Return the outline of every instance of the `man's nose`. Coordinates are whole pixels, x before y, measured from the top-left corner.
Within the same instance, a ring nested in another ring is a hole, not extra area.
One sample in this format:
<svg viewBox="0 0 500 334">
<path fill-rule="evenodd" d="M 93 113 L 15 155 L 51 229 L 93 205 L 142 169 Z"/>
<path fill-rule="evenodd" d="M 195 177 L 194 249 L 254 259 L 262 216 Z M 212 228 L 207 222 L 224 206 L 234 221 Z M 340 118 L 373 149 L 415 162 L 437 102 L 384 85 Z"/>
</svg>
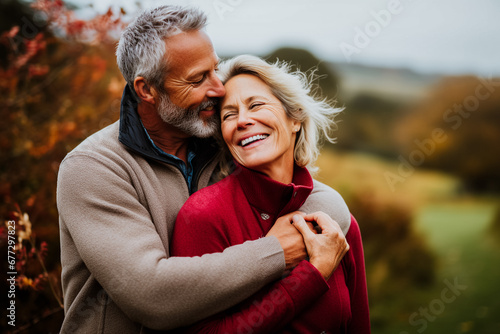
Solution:
<svg viewBox="0 0 500 334">
<path fill-rule="evenodd" d="M 209 97 L 223 97 L 225 94 L 225 89 L 222 83 L 218 77 L 217 75 L 213 74 L 211 80 L 209 89 L 206 94 Z"/>
</svg>

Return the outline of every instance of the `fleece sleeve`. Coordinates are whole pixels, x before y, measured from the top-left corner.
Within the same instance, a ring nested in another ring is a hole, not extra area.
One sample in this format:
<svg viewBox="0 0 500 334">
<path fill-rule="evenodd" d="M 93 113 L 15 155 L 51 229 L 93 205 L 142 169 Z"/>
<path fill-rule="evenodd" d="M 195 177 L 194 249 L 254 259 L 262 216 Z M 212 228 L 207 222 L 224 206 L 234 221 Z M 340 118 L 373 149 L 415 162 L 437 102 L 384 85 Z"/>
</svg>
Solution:
<svg viewBox="0 0 500 334">
<path fill-rule="evenodd" d="M 354 217 L 352 217 L 349 231 L 346 236 L 347 241 L 350 246 L 350 250 L 346 256 L 349 256 L 349 270 L 347 284 L 350 297 L 352 318 L 348 326 L 347 333 L 358 334 L 370 334 L 370 324 L 368 299 L 364 258 L 362 242 L 359 226 Z"/>
<path fill-rule="evenodd" d="M 337 221 L 345 236 L 348 232 L 351 221 L 351 216 L 348 208 L 342 196 L 336 191 L 330 187 L 314 179 L 313 187 L 313 191 L 299 210 L 309 214 L 318 211 L 322 211 L 329 215 L 336 223 Z"/>
<path fill-rule="evenodd" d="M 316 268 L 306 261 L 302 261 L 286 278 L 269 285 L 242 303 L 236 306 L 186 328 L 181 328 L 175 333 L 235 333 L 239 332 L 264 333 L 276 333 L 309 306 L 330 288 Z M 171 251 L 174 256 L 198 256 L 206 253 L 219 252 L 230 246 L 227 230 L 231 228 L 230 223 L 214 210 L 206 212 L 190 206 L 189 200 L 179 213 L 175 226 Z M 205 222 L 203 225 L 191 223 L 198 221 L 203 218 Z"/>
<path fill-rule="evenodd" d="M 130 319 L 152 329 L 170 329 L 189 324 L 215 314 L 240 302 L 255 293 L 268 283 L 280 277 L 284 269 L 283 252 L 276 238 L 265 238 L 229 248 L 221 253 L 188 258 L 178 258 L 170 257 L 156 230 L 146 204 L 141 201 L 137 190 L 133 185 L 134 175 L 112 161 L 104 161 L 90 153 L 67 157 L 61 165 L 58 177 L 57 199 L 61 228 L 66 236 L 60 245 L 72 245 L 62 250 L 73 253 L 64 255 L 68 260 L 63 273 L 67 279 L 64 288 L 67 299 L 75 299 L 81 288 L 73 282 L 90 279 L 96 279 L 109 296 Z M 78 277 L 83 272 L 90 277 Z"/>
</svg>

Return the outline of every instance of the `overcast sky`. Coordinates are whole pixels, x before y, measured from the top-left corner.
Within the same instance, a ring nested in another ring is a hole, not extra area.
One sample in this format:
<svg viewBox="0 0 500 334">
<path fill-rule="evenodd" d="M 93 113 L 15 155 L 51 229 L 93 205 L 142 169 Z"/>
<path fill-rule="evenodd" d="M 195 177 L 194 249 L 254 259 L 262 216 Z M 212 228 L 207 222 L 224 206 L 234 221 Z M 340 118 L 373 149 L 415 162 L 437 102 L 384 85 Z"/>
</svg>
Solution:
<svg viewBox="0 0 500 334">
<path fill-rule="evenodd" d="M 459 74 L 500 75 L 500 0 L 304 0 L 214 0 L 168 1 L 146 0 L 141 2 L 142 8 L 155 7 L 166 3 L 195 5 L 204 10 L 209 16 L 208 32 L 219 55 L 248 53 L 263 55 L 280 46 L 292 46 L 305 47 L 324 60 L 370 64 L 374 65 L 407 67 L 418 71 L 449 74 Z M 132 0 L 73 0 L 72 2 L 81 5 L 92 2 L 95 10 L 102 13 L 110 6 L 123 6 L 131 15 L 138 12 L 138 6 Z"/>
</svg>

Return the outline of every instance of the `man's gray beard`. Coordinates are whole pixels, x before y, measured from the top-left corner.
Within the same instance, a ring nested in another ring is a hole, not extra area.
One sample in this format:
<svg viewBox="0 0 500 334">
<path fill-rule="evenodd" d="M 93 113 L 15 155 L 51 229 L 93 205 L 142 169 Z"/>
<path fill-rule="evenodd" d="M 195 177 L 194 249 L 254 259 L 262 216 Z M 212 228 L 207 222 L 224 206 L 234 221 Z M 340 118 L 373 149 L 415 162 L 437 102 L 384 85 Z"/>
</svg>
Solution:
<svg viewBox="0 0 500 334">
<path fill-rule="evenodd" d="M 161 118 L 164 122 L 177 128 L 189 135 L 202 138 L 212 137 L 218 130 L 220 126 L 218 118 L 216 114 L 204 120 L 200 118 L 199 114 L 201 110 L 206 110 L 208 107 L 217 105 L 215 100 L 210 100 L 202 103 L 197 107 L 193 109 L 185 109 L 177 106 L 171 102 L 167 94 L 160 94 L 160 99 L 157 111 Z"/>
</svg>

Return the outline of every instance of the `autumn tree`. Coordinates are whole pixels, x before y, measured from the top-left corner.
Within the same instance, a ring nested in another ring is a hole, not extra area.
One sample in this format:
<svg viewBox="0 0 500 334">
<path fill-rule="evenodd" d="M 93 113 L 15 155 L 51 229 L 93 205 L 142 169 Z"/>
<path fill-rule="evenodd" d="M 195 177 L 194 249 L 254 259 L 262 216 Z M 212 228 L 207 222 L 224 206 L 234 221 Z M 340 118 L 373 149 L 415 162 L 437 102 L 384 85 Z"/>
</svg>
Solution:
<svg viewBox="0 0 500 334">
<path fill-rule="evenodd" d="M 410 155 L 414 157 L 411 163 L 416 167 L 436 168 L 459 176 L 463 181 L 467 189 L 474 191 L 500 191 L 500 155 L 497 147 L 500 140 L 500 79 L 496 78 L 460 77 L 449 77 L 443 79 L 435 88 L 429 99 L 423 102 L 408 112 L 407 116 L 396 126 L 396 137 L 400 147 L 402 157 L 409 160 Z"/>
<path fill-rule="evenodd" d="M 56 180 L 59 164 L 66 154 L 88 135 L 118 119 L 121 93 L 125 84 L 116 66 L 114 47 L 118 34 L 124 27 L 123 12 L 115 13 L 110 10 L 89 20 L 81 20 L 61 0 L 37 0 L 29 7 L 17 1 L 2 3 L 0 41 L 0 127 L 0 194 L 1 198 L 0 211 L 3 220 L 15 220 L 19 229 L 16 249 L 19 267 L 16 282 L 18 293 L 15 298 L 18 306 L 16 329 L 31 333 L 57 331 L 62 314 L 59 281 L 60 272 L 59 255 L 58 217 L 55 199 Z M 7 229 L 2 225 L 0 243 L 4 247 L 7 240 Z M 47 317 L 58 311 L 59 320 Z M 0 325 L 7 329 L 4 317 Z"/>
</svg>

